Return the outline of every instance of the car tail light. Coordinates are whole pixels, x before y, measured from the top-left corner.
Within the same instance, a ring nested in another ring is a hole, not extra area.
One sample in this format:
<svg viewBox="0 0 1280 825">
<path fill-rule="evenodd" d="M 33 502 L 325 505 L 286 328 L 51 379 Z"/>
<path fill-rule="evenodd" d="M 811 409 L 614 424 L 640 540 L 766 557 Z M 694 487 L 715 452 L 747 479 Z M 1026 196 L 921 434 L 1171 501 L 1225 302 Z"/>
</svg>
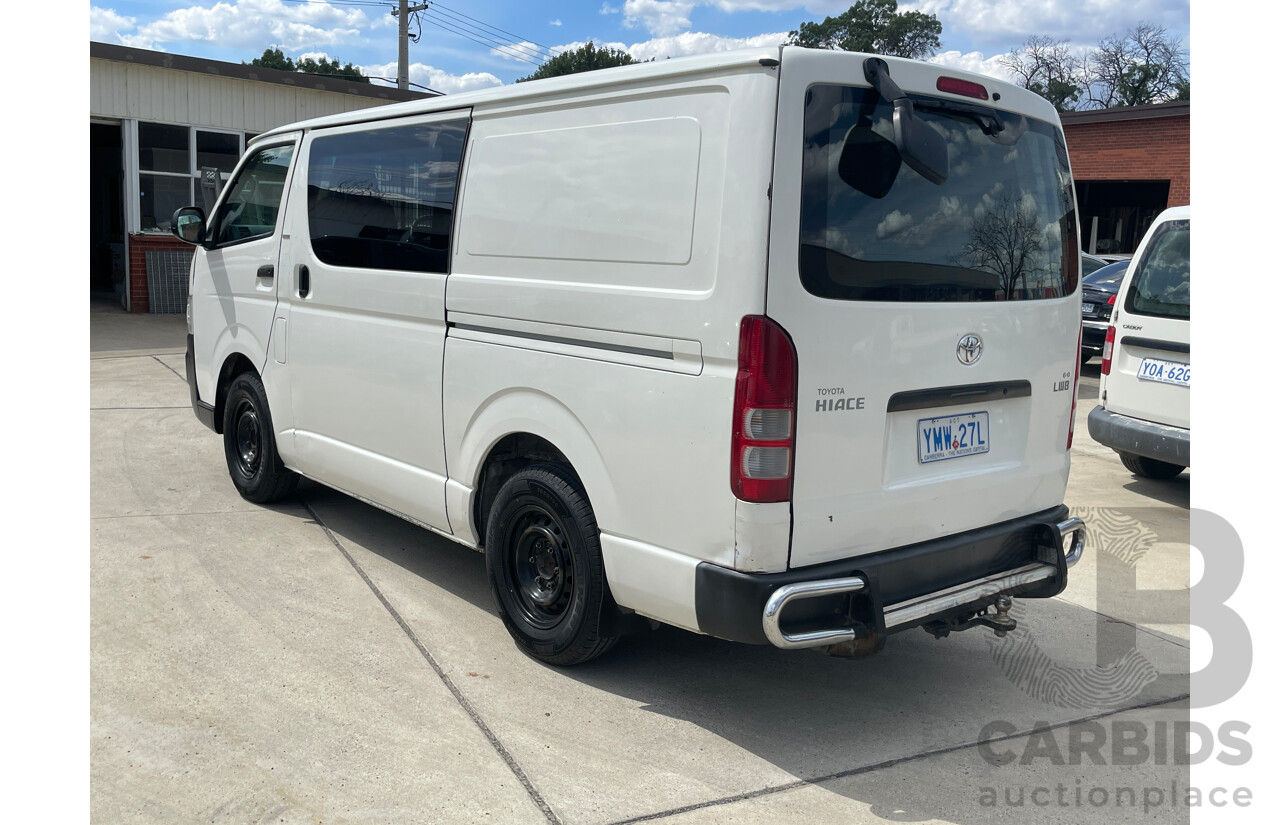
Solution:
<svg viewBox="0 0 1280 825">
<path fill-rule="evenodd" d="M 1083 331 L 1083 324 L 1078 334 L 1078 340 L 1075 352 L 1077 361 L 1073 378 L 1072 397 L 1070 412 L 1068 436 L 1065 448 L 1069 451 L 1072 447 L 1074 431 L 1074 424 L 1077 405 L 1079 381 L 1081 366 L 1081 351 Z"/>
<path fill-rule="evenodd" d="M 1102 360 L 1100 372 L 1103 375 L 1109 375 L 1111 370 L 1112 357 L 1116 331 L 1114 326 L 1109 326 L 1106 335 L 1102 355 Z"/>
<path fill-rule="evenodd" d="M 988 93 L 985 87 L 977 83 L 956 78 L 943 76 L 938 78 L 936 82 L 936 87 L 939 91 L 966 96 L 983 100 L 988 100 Z"/>
<path fill-rule="evenodd" d="M 1116 302 L 1117 296 L 1115 295 L 1109 295 L 1107 302 L 1108 306 L 1113 306 Z"/>
<path fill-rule="evenodd" d="M 734 406 L 731 466 L 731 487 L 736 497 L 747 502 L 777 502 L 790 500 L 793 463 L 796 398 L 797 360 L 793 342 L 780 325 L 765 316 L 745 316 L 741 322 Z"/>
</svg>

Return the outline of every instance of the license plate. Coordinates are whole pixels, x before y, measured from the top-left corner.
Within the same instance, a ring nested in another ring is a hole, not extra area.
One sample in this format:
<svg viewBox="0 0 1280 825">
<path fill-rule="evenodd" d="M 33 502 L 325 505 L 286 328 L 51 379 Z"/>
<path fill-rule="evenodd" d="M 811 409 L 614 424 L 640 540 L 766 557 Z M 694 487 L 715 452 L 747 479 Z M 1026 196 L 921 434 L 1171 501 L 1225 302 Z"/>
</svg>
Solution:
<svg viewBox="0 0 1280 825">
<path fill-rule="evenodd" d="M 1190 364 L 1150 358 L 1144 358 L 1141 362 L 1137 374 L 1138 379 L 1156 382 L 1189 387 L 1190 383 Z"/>
<path fill-rule="evenodd" d="M 1091 303 L 1083 303 L 1082 306 L 1082 314 L 1086 314 L 1090 315 L 1094 313 L 1096 309 L 1095 305 Z"/>
<path fill-rule="evenodd" d="M 919 420 L 917 429 L 918 459 L 921 464 L 937 461 L 990 452 L 989 416 L 985 410 L 960 415 Z"/>
</svg>

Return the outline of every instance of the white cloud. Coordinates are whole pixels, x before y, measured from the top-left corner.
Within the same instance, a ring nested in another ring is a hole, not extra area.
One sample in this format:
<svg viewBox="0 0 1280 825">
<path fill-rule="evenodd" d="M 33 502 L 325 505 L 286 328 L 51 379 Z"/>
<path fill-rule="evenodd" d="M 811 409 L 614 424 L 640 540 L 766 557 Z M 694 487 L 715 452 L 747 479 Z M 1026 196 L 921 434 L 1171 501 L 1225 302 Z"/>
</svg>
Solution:
<svg viewBox="0 0 1280 825">
<path fill-rule="evenodd" d="M 136 24 L 136 18 L 123 16 L 112 9 L 103 9 L 95 7 L 90 7 L 90 40 L 102 42 L 119 42 L 123 36 L 121 32 L 133 29 Z"/>
<path fill-rule="evenodd" d="M 549 22 L 549 25 L 556 27 L 559 27 L 563 25 L 561 19 L 554 19 Z"/>
<path fill-rule="evenodd" d="M 789 34 L 785 32 L 765 34 L 742 38 L 727 37 L 703 32 L 685 32 L 674 36 L 655 38 L 626 47 L 626 51 L 638 60 L 659 59 L 720 52 L 741 48 L 764 47 L 774 47 L 786 41 Z"/>
<path fill-rule="evenodd" d="M 605 2 L 599 11 L 599 14 L 604 15 L 609 15 L 621 13 L 621 8 Z"/>
<path fill-rule="evenodd" d="M 513 62 L 528 63 L 532 61 L 540 62 L 549 58 L 547 50 L 530 41 L 523 41 L 516 44 L 507 45 L 500 48 L 490 48 L 489 53 L 504 60 Z"/>
<path fill-rule="evenodd" d="M 409 82 L 448 94 L 454 94 L 503 85 L 501 80 L 488 72 L 469 72 L 461 75 L 457 75 L 420 63 L 409 63 Z M 389 81 L 372 81 L 381 85 L 394 85 L 398 70 L 397 62 L 382 64 L 375 64 L 358 67 L 366 76 L 373 77 L 389 78 Z"/>
<path fill-rule="evenodd" d="M 1185 30 L 1189 25 L 1188 0 L 1126 0 L 1122 4 L 1111 0 L 1040 0 L 1031 4 L 1023 0 L 930 0 L 919 5 L 936 14 L 944 26 L 944 38 L 947 31 L 961 32 L 978 44 L 1003 42 L 1013 39 L 1020 42 L 1030 35 L 1036 34 L 1069 39 L 1081 45 L 1092 45 L 1105 36 L 1122 33 L 1141 21 L 1153 22 L 1175 31 Z"/>
<path fill-rule="evenodd" d="M 981 52 L 974 52 L 962 53 L 958 51 L 946 51 L 934 56 L 929 62 L 948 67 L 975 73 L 1006 81 L 1011 79 L 1009 73 L 999 62 L 1004 54 L 987 57 Z"/>
<path fill-rule="evenodd" d="M 127 45 L 152 49 L 160 48 L 161 44 L 184 41 L 208 41 L 224 46 L 254 50 L 276 45 L 289 52 L 309 47 L 340 45 L 359 38 L 362 30 L 372 25 L 362 9 L 332 6 L 327 3 L 285 3 L 280 0 L 236 0 L 205 6 L 198 5 L 172 11 L 157 20 L 138 27 L 131 35 L 115 35 Z M 98 20 L 129 20 L 110 10 L 91 9 L 91 33 L 95 24 L 94 11 L 99 12 Z"/>
<path fill-rule="evenodd" d="M 697 4 L 696 0 L 626 0 L 623 10 L 624 16 L 624 24 L 629 28 L 644 26 L 651 34 L 661 37 L 673 35 L 690 27 L 689 14 Z"/>
</svg>

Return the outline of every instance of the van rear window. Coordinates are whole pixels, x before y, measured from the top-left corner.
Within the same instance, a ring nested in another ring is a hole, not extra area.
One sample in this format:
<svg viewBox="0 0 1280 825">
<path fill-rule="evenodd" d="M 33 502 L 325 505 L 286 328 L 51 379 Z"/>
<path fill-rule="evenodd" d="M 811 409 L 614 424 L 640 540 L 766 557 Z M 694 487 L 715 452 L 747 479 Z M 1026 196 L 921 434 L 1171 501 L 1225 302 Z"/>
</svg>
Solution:
<svg viewBox="0 0 1280 825">
<path fill-rule="evenodd" d="M 1072 183 L 1062 131 L 1047 122 L 998 112 L 1003 129 L 992 129 L 991 118 L 955 110 L 946 101 L 915 95 L 916 117 L 934 127 L 946 140 L 950 174 L 942 184 L 931 183 L 905 163 L 894 164 L 892 109 L 874 89 L 815 84 L 806 92 L 799 262 L 801 282 L 815 296 L 846 300 L 935 302 L 1051 299 L 1073 293 L 1078 282 L 1078 240 Z M 856 151 L 843 152 L 848 141 Z"/>
<path fill-rule="evenodd" d="M 320 260 L 334 266 L 447 273 L 459 165 L 468 123 L 464 119 L 351 132 L 314 139 L 310 149 L 308 168 L 308 220 L 313 251 Z"/>
<path fill-rule="evenodd" d="M 1190 319 L 1190 220 L 1172 220 L 1157 225 L 1133 276 L 1132 285 L 1126 298 L 1126 311 L 1142 315 L 1183 319 Z"/>
</svg>

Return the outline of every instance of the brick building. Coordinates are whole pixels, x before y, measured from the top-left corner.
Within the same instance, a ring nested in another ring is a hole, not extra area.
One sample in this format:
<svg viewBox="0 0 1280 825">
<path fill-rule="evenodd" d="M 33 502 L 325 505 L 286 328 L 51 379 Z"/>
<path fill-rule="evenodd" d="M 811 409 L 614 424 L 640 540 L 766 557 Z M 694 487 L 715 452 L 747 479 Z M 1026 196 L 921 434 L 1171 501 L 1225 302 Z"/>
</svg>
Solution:
<svg viewBox="0 0 1280 825">
<path fill-rule="evenodd" d="M 91 292 L 113 296 L 131 312 L 184 312 L 191 247 L 173 238 L 168 227 L 175 208 L 193 204 L 208 207 L 254 135 L 283 124 L 319 116 L 430 96 L 385 86 L 90 42 L 90 148 Z"/>
<path fill-rule="evenodd" d="M 1073 172 L 1081 218 L 1080 232 L 1083 251 L 1099 254 L 1131 254 L 1156 215 L 1166 207 L 1190 204 L 1190 103 L 1185 101 L 1132 107 L 1063 113 L 1061 117 Z"/>
</svg>

